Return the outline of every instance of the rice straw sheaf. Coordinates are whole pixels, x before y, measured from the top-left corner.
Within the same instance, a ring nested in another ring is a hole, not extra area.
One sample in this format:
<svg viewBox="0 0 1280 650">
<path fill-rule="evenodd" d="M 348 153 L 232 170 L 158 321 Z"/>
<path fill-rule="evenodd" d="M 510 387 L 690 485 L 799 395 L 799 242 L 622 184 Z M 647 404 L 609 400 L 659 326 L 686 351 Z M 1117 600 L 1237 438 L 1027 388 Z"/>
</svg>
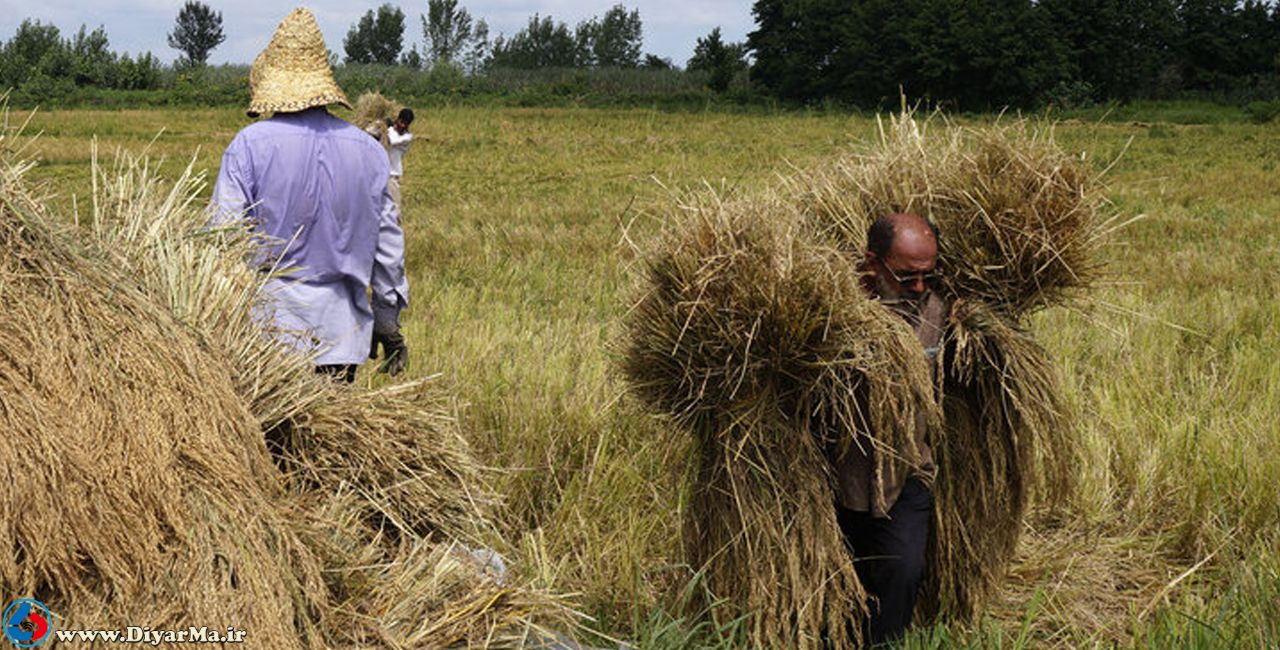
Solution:
<svg viewBox="0 0 1280 650">
<path fill-rule="evenodd" d="M 353 113 L 352 123 L 364 130 L 374 129 L 383 134 L 383 140 L 385 140 L 385 133 L 388 120 L 394 120 L 402 108 L 400 104 L 374 91 L 367 91 L 357 98 Z"/>
<path fill-rule="evenodd" d="M 763 647 L 846 642 L 833 636 L 863 616 L 862 594 L 835 523 L 828 465 L 831 449 L 871 443 L 880 474 L 909 465 L 916 453 L 909 429 L 923 415 L 937 466 L 935 521 L 921 616 L 971 617 L 1000 589 L 1033 499 L 1060 501 L 1071 492 L 1076 436 L 1062 416 L 1054 365 L 1022 324 L 1027 313 L 1067 300 L 1087 286 L 1097 272 L 1095 253 L 1105 229 L 1098 217 L 1100 191 L 1095 174 L 1054 145 L 1051 130 L 1019 122 L 976 129 L 942 125 L 934 135 L 908 113 L 893 118 L 878 143 L 819 168 L 789 175 L 778 192 L 732 201 L 705 199 L 682 204 L 683 224 L 664 235 L 643 266 L 640 295 L 628 316 L 623 367 L 634 394 L 695 436 L 690 506 L 685 514 L 686 552 L 694 568 L 705 571 L 711 591 L 747 614 L 752 643 Z M 857 276 L 868 226 L 880 214 L 915 211 L 937 222 L 945 284 L 939 291 L 951 303 L 942 354 L 933 373 L 905 322 L 866 296 Z"/>
<path fill-rule="evenodd" d="M 0 459 L 0 528 L 15 550 L 0 557 L 0 592 L 33 596 L 50 606 L 60 628 L 115 628 L 127 624 L 174 630 L 196 625 L 245 628 L 251 648 L 419 648 L 520 646 L 539 632 L 538 620 L 572 621 L 558 600 L 518 583 L 498 581 L 465 547 L 491 538 L 489 515 L 495 501 L 452 418 L 452 400 L 430 381 L 372 391 L 333 383 L 315 374 L 310 362 L 264 334 L 253 313 L 266 277 L 244 265 L 257 244 L 241 229 L 206 230 L 200 179 L 189 169 L 174 183 L 164 183 L 146 160 L 119 157 L 114 167 L 95 166 L 92 222 L 73 238 L 54 226 L 71 220 L 48 213 L 46 196 L 21 176 L 31 165 L 17 159 L 13 133 L 0 134 L 0 241 L 5 247 L 0 294 L 11 306 L 0 317 L 0 408 L 10 441 Z"/>
<path fill-rule="evenodd" d="M 239 227 L 205 230 L 206 213 L 195 201 L 201 182 L 188 171 L 171 187 L 161 182 L 148 161 L 122 156 L 96 176 L 96 207 L 102 216 L 94 220 L 92 241 L 112 264 L 129 271 L 139 289 L 170 312 L 214 355 L 228 361 L 228 377 L 274 448 L 294 490 L 320 489 L 330 492 L 344 484 L 359 485 L 374 508 L 414 535 L 425 537 L 437 532 L 451 538 L 475 541 L 494 501 L 451 415 L 449 398 L 424 381 L 378 390 L 347 390 L 315 374 L 310 360 L 262 333 L 263 326 L 254 309 L 266 277 L 241 261 L 253 257 L 255 238 Z"/>
<path fill-rule="evenodd" d="M 1099 212 L 1102 200 L 1101 180 L 1082 157 L 1069 155 L 1056 144 L 1052 126 L 1014 119 L 983 127 L 960 127 L 937 118 L 918 120 L 909 112 L 892 117 L 886 127 L 882 122 L 879 142 L 841 156 L 822 168 L 794 175 L 788 183 L 817 228 L 824 230 L 848 250 L 861 252 L 867 228 L 876 217 L 891 212 L 916 212 L 932 220 L 946 235 L 941 241 L 940 262 L 950 294 L 980 300 L 1018 317 L 1064 301 L 1088 287 L 1098 274 L 1097 251 L 1107 227 Z"/>
<path fill-rule="evenodd" d="M 908 211 L 934 220 L 940 233 L 940 262 L 946 283 L 941 292 L 953 301 L 941 371 L 945 428 L 933 440 L 937 471 L 935 519 L 925 611 L 960 617 L 970 617 L 997 589 L 1011 561 L 1028 506 L 1038 491 L 1050 503 L 1071 492 L 1070 464 L 1076 453 L 1075 435 L 1061 415 L 1060 396 L 1052 363 L 1020 322 L 1033 310 L 1062 303 L 1088 286 L 1098 271 L 1096 252 L 1107 227 L 1098 214 L 1102 186 L 1081 159 L 1065 154 L 1054 142 L 1051 129 L 1020 121 L 972 128 L 916 120 L 909 112 L 893 117 L 878 142 L 812 172 L 789 176 L 785 188 L 813 228 L 851 254 L 864 250 L 868 225 L 881 214 Z"/>
<path fill-rule="evenodd" d="M 683 218 L 660 240 L 646 260 L 637 300 L 627 318 L 623 370 L 634 392 L 655 412 L 664 414 L 695 438 L 690 503 L 684 515 L 686 553 L 693 569 L 703 572 L 711 595 L 729 602 L 732 615 L 744 614 L 753 647 L 823 647 L 824 639 L 840 648 L 856 642 L 866 600 L 835 518 L 828 454 L 856 444 L 872 445 L 882 472 L 918 461 L 912 435 L 917 417 L 936 423 L 938 415 L 924 355 L 905 323 L 862 293 L 853 260 L 833 247 L 818 245 L 786 204 L 775 200 L 729 201 L 706 195 L 683 203 Z"/>
<path fill-rule="evenodd" d="M 935 486 L 934 533 L 932 540 L 924 610 L 966 619 L 976 613 L 999 589 L 1016 550 L 1027 509 L 1035 495 L 1050 503 L 1060 502 L 1071 491 L 1073 462 L 1077 455 L 1077 438 L 1061 417 L 1060 394 L 1053 365 L 1045 352 L 1026 331 L 1009 324 L 1006 317 L 982 302 L 961 299 L 953 304 L 942 363 L 944 427 L 933 448 L 939 476 Z"/>
<path fill-rule="evenodd" d="M 47 229 L 41 200 L 25 193 L 13 166 L 0 163 L 0 239 L 7 253 L 0 265 L 0 296 L 8 306 L 0 316 L 0 407 L 8 437 L 0 463 L 0 527 L 12 550 L 0 556 L 0 583 L 5 594 L 33 596 L 50 606 L 60 628 L 114 628 L 127 624 L 181 630 L 192 624 L 249 629 L 261 647 L 298 648 L 322 647 L 319 627 L 324 589 L 321 563 L 305 546 L 277 503 L 288 499 L 253 416 L 227 379 L 227 365 L 205 351 L 167 311 L 155 304 L 121 271 Z"/>
</svg>

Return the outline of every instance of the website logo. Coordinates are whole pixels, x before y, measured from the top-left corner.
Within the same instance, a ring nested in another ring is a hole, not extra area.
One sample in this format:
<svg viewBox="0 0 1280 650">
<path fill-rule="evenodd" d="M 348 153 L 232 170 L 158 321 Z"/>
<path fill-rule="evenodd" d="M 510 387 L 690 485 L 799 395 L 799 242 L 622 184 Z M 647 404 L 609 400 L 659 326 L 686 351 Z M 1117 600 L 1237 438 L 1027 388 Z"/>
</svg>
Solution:
<svg viewBox="0 0 1280 650">
<path fill-rule="evenodd" d="M 42 603 L 33 599 L 20 599 L 10 604 L 4 611 L 3 618 L 5 637 L 15 645 L 22 648 L 30 648 L 40 645 L 51 637 L 51 626 L 52 616 L 50 610 Z"/>
</svg>

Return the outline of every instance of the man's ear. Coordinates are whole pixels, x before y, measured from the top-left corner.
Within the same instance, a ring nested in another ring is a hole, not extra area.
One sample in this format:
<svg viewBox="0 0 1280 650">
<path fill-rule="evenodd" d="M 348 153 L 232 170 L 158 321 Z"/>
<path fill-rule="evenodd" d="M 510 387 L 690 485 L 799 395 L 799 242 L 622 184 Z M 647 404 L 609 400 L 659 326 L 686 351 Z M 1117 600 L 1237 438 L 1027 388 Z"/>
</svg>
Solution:
<svg viewBox="0 0 1280 650">
<path fill-rule="evenodd" d="M 875 275 L 874 267 L 873 263 L 877 261 L 878 258 L 874 252 L 868 250 L 864 254 L 864 270 L 870 274 Z"/>
</svg>

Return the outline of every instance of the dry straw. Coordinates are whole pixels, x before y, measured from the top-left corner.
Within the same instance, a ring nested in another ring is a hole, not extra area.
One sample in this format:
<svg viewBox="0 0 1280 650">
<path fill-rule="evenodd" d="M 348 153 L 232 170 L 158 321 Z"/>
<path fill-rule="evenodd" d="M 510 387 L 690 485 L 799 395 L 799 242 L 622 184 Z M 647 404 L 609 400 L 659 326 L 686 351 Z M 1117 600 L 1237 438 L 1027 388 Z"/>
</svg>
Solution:
<svg viewBox="0 0 1280 650">
<path fill-rule="evenodd" d="M 864 596 L 835 520 L 827 454 L 853 444 L 876 445 L 881 466 L 917 462 L 912 443 L 916 416 L 937 421 L 926 358 L 903 321 L 864 295 L 851 262 L 837 249 L 813 245 L 779 204 L 721 202 L 713 198 L 685 203 L 686 219 L 660 243 L 646 265 L 642 294 L 629 316 L 624 369 L 636 392 L 656 411 L 668 415 L 695 436 L 692 490 L 684 521 L 686 550 L 692 565 L 703 572 L 710 592 L 733 605 L 723 616 L 748 614 L 752 643 L 764 647 L 822 647 L 824 639 L 843 647 L 857 639 Z M 840 431 L 876 432 L 873 438 L 842 436 Z"/>
<path fill-rule="evenodd" d="M 1068 155 L 1055 142 L 1052 127 L 1015 119 L 981 127 L 961 127 L 937 117 L 920 121 L 906 112 L 881 123 L 879 142 L 839 157 L 814 172 L 793 175 L 786 183 L 806 222 L 853 256 L 864 250 L 866 229 L 881 213 L 905 211 L 919 212 L 936 223 L 940 232 L 940 261 L 948 294 L 953 302 L 941 369 L 945 428 L 935 436 L 934 450 L 940 476 L 935 492 L 935 529 L 925 610 L 963 617 L 971 616 L 999 585 L 1012 558 L 1025 514 L 1036 489 L 1052 503 L 1069 493 L 1077 443 L 1069 423 L 1061 417 L 1060 394 L 1051 362 L 1025 329 L 1024 316 L 1038 309 L 1066 302 L 1086 289 L 1098 275 L 1098 250 L 1109 227 L 1098 213 L 1103 199 L 1098 175 L 1082 157 Z"/>
<path fill-rule="evenodd" d="M 43 195 L 21 176 L 30 166 L 14 158 L 16 137 L 0 133 L 0 241 L 7 252 L 0 266 L 0 296 L 9 306 L 0 317 L 0 404 L 9 442 L 0 455 L 0 534 L 14 545 L 0 560 L 0 592 L 33 596 L 50 606 L 61 628 L 116 628 L 125 623 L 160 629 L 233 625 L 249 631 L 250 647 L 289 649 L 519 646 L 538 632 L 537 619 L 563 619 L 558 601 L 518 583 L 498 582 L 463 547 L 492 538 L 488 520 L 494 499 L 455 424 L 449 396 L 424 382 L 374 391 L 337 385 L 314 374 L 309 360 L 295 356 L 261 333 L 252 311 L 265 278 L 242 263 L 254 245 L 242 230 L 204 231 L 204 209 L 196 200 L 202 182 L 188 170 L 175 184 L 162 183 L 144 161 L 119 158 L 114 169 L 95 168 L 94 215 L 87 232 L 73 238 L 58 232 Z"/>
<path fill-rule="evenodd" d="M 1098 216 L 1102 188 L 1097 175 L 1082 157 L 1068 155 L 1056 143 L 1052 127 L 1015 119 L 981 127 L 965 128 L 936 117 L 921 121 L 908 112 L 881 123 L 879 143 L 841 156 L 816 170 L 791 176 L 788 184 L 812 222 L 848 250 L 860 252 L 869 223 L 880 214 L 905 211 L 918 213 L 934 221 L 943 232 L 941 260 L 951 295 L 976 299 L 1020 317 L 1036 309 L 1063 302 L 1094 279 L 1098 271 L 1097 250 L 1107 229 Z"/>
<path fill-rule="evenodd" d="M 918 418 L 927 422 L 938 470 L 935 524 L 923 612 L 968 617 L 998 588 L 1015 549 L 1026 508 L 1036 493 L 1067 494 L 1074 442 L 1061 417 L 1053 367 L 1017 318 L 1034 309 L 1058 303 L 1089 282 L 1100 231 L 1094 177 L 1080 161 L 1061 154 L 1047 132 L 1020 123 L 970 130 L 944 125 L 935 139 L 910 114 L 894 118 L 878 143 L 819 169 L 789 177 L 779 192 L 730 201 L 713 197 L 682 201 L 678 218 L 645 259 L 637 301 L 628 315 L 623 370 L 636 396 L 695 438 L 690 503 L 685 516 L 686 552 L 693 568 L 704 572 L 711 592 L 747 616 L 751 644 L 764 648 L 847 644 L 864 614 L 863 593 L 835 518 L 828 457 L 854 444 L 871 444 L 881 474 L 890 463 L 908 467 L 917 458 L 911 433 Z M 916 210 L 939 222 L 947 296 L 953 301 L 943 353 L 933 374 L 918 343 L 903 321 L 866 295 L 857 268 L 870 222 L 883 213 Z"/>
<path fill-rule="evenodd" d="M 370 134 L 376 133 L 380 134 L 380 140 L 386 145 L 385 139 L 388 123 L 396 118 L 403 106 L 377 92 L 369 91 L 357 98 L 353 114 L 352 123 Z"/>
</svg>

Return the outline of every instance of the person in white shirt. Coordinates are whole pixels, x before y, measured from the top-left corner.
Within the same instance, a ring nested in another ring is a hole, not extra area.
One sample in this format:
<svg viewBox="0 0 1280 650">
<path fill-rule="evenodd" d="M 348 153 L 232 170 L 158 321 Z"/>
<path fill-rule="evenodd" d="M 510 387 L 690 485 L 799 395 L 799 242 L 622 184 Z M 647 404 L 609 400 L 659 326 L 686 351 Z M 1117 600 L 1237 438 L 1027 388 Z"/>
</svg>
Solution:
<svg viewBox="0 0 1280 650">
<path fill-rule="evenodd" d="M 403 158 L 412 143 L 413 137 L 408 128 L 415 118 L 412 110 L 408 108 L 403 108 L 387 131 L 389 146 L 388 152 L 390 165 L 390 178 L 388 186 L 398 210 L 401 206 L 401 192 L 400 183 L 403 172 Z"/>
</svg>

